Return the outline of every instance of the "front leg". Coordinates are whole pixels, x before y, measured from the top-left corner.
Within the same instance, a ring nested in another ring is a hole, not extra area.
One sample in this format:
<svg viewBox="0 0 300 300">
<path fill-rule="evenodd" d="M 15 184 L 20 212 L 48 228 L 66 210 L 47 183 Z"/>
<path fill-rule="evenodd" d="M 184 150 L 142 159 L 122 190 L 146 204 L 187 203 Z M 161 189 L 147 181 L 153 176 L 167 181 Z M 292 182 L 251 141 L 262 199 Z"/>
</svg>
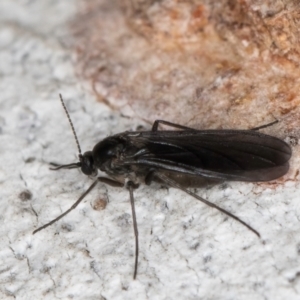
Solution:
<svg viewBox="0 0 300 300">
<path fill-rule="evenodd" d="M 123 187 L 124 185 L 124 184 L 115 180 L 105 177 L 98 177 L 97 180 L 108 185 L 115 187 Z"/>
<path fill-rule="evenodd" d="M 80 162 L 76 163 L 66 164 L 64 165 L 51 162 L 50 161 L 50 165 L 54 167 L 50 168 L 50 170 L 56 170 L 54 171 L 61 169 L 67 169 L 80 168 L 81 166 Z"/>
</svg>

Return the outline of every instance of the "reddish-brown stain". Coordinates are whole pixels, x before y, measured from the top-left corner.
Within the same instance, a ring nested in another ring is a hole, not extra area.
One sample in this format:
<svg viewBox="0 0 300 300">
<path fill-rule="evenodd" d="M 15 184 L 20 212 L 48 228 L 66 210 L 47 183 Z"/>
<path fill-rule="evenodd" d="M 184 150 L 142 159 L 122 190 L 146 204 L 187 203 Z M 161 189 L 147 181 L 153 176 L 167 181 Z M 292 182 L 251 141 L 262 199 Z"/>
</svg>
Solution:
<svg viewBox="0 0 300 300">
<path fill-rule="evenodd" d="M 108 0 L 82 2 L 83 10 L 72 24 L 74 35 L 74 48 L 77 52 L 77 74 L 90 81 L 98 100 L 126 115 L 129 107 L 133 115 L 151 123 L 156 119 L 163 119 L 187 125 L 197 124 L 198 128 L 231 128 L 242 129 L 272 122 L 274 118 L 280 121 L 280 127 L 268 129 L 271 134 L 283 138 L 291 132 L 295 137 L 300 138 L 300 117 L 300 70 L 299 66 L 300 56 L 299 5 L 294 2 L 285 7 L 278 4 L 246 1 L 227 0 L 219 2 L 212 1 L 198 2 L 190 0 L 184 1 L 136 1 L 112 2 Z"/>
</svg>

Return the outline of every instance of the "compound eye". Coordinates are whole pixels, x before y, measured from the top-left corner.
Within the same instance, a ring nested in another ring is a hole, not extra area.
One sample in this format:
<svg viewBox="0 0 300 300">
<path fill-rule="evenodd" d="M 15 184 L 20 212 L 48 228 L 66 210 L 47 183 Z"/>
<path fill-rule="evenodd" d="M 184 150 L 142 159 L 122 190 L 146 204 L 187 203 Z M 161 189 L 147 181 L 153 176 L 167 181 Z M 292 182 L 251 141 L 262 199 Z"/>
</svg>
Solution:
<svg viewBox="0 0 300 300">
<path fill-rule="evenodd" d="M 89 152 L 85 152 L 80 158 L 81 166 L 81 170 L 84 174 L 89 176 L 90 175 L 96 175 L 96 170 L 94 166 L 94 163 L 92 153 L 91 151 L 87 151 Z"/>
</svg>

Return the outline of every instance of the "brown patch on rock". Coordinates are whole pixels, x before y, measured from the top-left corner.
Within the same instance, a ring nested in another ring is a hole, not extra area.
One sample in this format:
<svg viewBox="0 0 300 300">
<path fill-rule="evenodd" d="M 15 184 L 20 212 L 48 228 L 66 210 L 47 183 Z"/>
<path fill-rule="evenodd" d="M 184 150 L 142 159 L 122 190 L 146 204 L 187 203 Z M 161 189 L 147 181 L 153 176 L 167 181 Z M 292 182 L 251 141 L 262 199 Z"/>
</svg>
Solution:
<svg viewBox="0 0 300 300">
<path fill-rule="evenodd" d="M 295 122 L 294 117 L 299 115 L 300 88 L 299 47 L 300 34 L 299 29 L 300 7 L 294 0 L 285 5 L 280 1 L 259 0 L 254 2 L 249 0 L 234 1 L 230 0 L 212 1 L 172 1 L 160 0 L 144 1 L 136 0 L 126 1 L 92 0 L 83 2 L 81 11 L 72 25 L 76 48 L 79 74 L 91 81 L 94 90 L 100 101 L 105 101 L 108 105 L 125 113 L 133 111 L 136 116 L 151 123 L 156 119 L 163 119 L 200 128 L 224 128 L 247 129 L 271 122 L 275 119 L 280 120 L 280 124 L 267 129 L 266 132 L 282 138 L 291 134 L 299 138 L 299 119 Z M 132 110 L 127 110 L 128 105 Z"/>
</svg>

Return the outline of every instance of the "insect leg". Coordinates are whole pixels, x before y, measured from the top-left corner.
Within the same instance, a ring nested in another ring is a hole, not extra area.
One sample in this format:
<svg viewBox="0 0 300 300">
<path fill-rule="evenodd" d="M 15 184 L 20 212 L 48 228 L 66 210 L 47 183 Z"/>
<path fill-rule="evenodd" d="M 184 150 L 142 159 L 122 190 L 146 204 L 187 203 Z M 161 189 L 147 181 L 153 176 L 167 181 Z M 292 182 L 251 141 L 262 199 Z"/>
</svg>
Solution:
<svg viewBox="0 0 300 300">
<path fill-rule="evenodd" d="M 146 185 L 150 185 L 153 180 L 153 179 L 155 175 L 155 170 L 150 170 L 146 176 L 145 179 L 145 183 Z"/>
<path fill-rule="evenodd" d="M 175 181 L 164 175 L 160 173 L 155 173 L 155 176 L 159 178 L 164 182 L 170 186 L 177 188 L 183 191 L 200 201 L 207 205 L 220 211 L 239 222 L 250 230 L 254 233 L 259 237 L 260 237 L 260 235 L 256 230 L 246 223 L 236 216 L 232 214 L 224 209 L 206 200 L 194 193 L 186 189 L 179 184 Z"/>
<path fill-rule="evenodd" d="M 190 130 L 194 130 L 197 131 L 197 129 L 195 129 L 188 127 L 177 124 L 170 122 L 162 120 L 155 120 L 155 121 L 152 126 L 152 130 L 150 131 L 158 131 L 158 126 L 159 124 L 163 124 L 168 126 L 180 129 Z"/>
<path fill-rule="evenodd" d="M 197 131 L 197 129 L 177 124 L 163 120 L 155 120 L 155 121 L 152 126 L 152 130 L 150 131 L 158 131 L 158 128 L 159 124 L 163 124 L 168 126 L 180 129 L 190 130 L 194 130 Z M 267 124 L 252 128 L 249 130 L 258 130 L 269 127 L 279 122 L 280 121 L 276 120 L 272 122 Z"/>
<path fill-rule="evenodd" d="M 138 188 L 139 185 L 131 181 L 127 182 L 127 188 L 129 191 L 130 195 L 130 199 L 132 211 L 133 224 L 135 237 L 135 262 L 133 279 L 136 279 L 138 262 L 139 249 L 138 240 L 138 230 L 137 226 L 135 209 L 134 198 L 133 190 L 137 188 Z"/>
<path fill-rule="evenodd" d="M 97 180 L 111 186 L 116 187 L 123 187 L 124 185 L 124 184 L 117 181 L 113 180 L 109 178 L 103 177 L 98 177 Z"/>
<path fill-rule="evenodd" d="M 50 168 L 50 170 L 56 170 L 54 171 L 64 168 L 64 169 L 68 169 L 79 168 L 80 167 L 80 163 L 74 163 L 63 165 L 62 165 L 55 163 L 50 163 L 50 165 L 54 166 L 54 168 Z"/>
<path fill-rule="evenodd" d="M 59 220 L 66 215 L 71 211 L 77 207 L 78 205 L 85 197 L 96 185 L 99 182 L 96 180 L 80 197 L 69 209 L 60 215 L 59 216 L 48 223 L 40 227 L 33 231 L 33 235 L 34 234 L 41 230 L 46 228 L 54 223 Z"/>
<path fill-rule="evenodd" d="M 272 122 L 264 125 L 262 125 L 258 127 L 251 128 L 250 130 L 257 130 L 269 127 L 279 122 L 280 121 L 276 120 Z"/>
</svg>

